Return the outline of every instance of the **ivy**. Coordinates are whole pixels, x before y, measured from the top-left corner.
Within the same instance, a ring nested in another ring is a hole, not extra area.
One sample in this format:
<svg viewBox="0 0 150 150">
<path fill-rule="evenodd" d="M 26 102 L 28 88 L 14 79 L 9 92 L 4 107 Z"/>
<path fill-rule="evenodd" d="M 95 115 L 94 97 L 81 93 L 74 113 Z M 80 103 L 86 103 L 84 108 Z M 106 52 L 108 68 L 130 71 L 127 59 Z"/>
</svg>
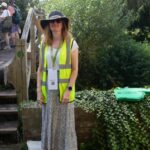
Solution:
<svg viewBox="0 0 150 150">
<path fill-rule="evenodd" d="M 143 100 L 145 101 L 137 102 L 119 102 L 115 100 L 115 96 L 114 95 L 113 90 L 103 91 L 102 91 L 94 89 L 90 90 L 86 90 L 78 92 L 77 91 L 76 100 L 76 106 L 81 108 L 87 112 L 95 112 L 97 116 L 97 125 L 95 129 L 93 129 L 93 135 L 91 139 L 90 138 L 90 142 L 82 144 L 81 149 L 83 150 L 87 149 L 94 150 L 108 149 L 115 150 L 125 150 L 129 149 L 140 150 L 145 150 L 150 149 L 150 96 L 148 96 Z"/>
</svg>

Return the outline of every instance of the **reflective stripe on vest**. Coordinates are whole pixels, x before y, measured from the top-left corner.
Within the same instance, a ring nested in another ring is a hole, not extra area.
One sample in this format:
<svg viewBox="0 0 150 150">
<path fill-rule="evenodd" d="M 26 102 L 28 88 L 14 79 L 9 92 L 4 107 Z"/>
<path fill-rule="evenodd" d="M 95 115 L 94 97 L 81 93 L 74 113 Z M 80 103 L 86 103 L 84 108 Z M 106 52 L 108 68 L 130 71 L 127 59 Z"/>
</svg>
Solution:
<svg viewBox="0 0 150 150">
<path fill-rule="evenodd" d="M 59 87 L 59 94 L 60 102 L 62 101 L 63 95 L 66 90 L 67 89 L 71 74 L 71 50 L 73 39 L 68 40 L 70 41 L 64 41 L 62 46 L 61 48 L 59 60 L 59 77 L 58 81 Z M 46 57 L 48 49 L 48 45 L 44 46 L 44 44 L 41 44 L 41 53 L 39 53 L 43 56 L 41 56 L 42 62 L 42 79 L 41 83 L 42 87 L 42 93 L 44 97 L 44 101 L 46 104 L 47 100 L 47 62 Z M 73 86 L 72 91 L 70 93 L 70 97 L 69 102 L 70 102 L 74 101 L 75 95 L 75 86 Z"/>
</svg>

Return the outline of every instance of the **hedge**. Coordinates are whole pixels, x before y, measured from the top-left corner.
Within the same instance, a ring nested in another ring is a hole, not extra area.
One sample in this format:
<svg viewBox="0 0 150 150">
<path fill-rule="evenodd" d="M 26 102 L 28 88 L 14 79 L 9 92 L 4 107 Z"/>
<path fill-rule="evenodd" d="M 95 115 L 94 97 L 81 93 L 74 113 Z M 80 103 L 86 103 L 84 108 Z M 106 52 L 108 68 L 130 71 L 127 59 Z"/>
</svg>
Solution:
<svg viewBox="0 0 150 150">
<path fill-rule="evenodd" d="M 145 150 L 150 149 L 150 96 L 145 97 L 144 101 L 138 102 L 119 102 L 115 100 L 115 98 L 113 90 L 103 91 L 93 89 L 91 90 L 86 90 L 78 92 L 77 92 L 75 105 L 81 108 L 87 112 L 95 112 L 97 116 L 97 125 L 95 129 L 93 129 L 93 135 L 89 141 L 88 143 L 82 143 L 80 147 L 81 150 L 101 150 L 105 149 L 112 150 L 120 150 L 118 149 L 125 150 L 129 149 L 134 150 Z"/>
</svg>

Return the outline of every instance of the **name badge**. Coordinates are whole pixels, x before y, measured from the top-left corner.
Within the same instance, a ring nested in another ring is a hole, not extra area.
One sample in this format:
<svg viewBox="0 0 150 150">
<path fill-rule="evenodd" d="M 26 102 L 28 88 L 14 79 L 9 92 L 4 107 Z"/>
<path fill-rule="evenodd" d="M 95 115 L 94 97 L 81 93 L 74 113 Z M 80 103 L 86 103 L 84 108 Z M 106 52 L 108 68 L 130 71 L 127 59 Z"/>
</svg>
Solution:
<svg viewBox="0 0 150 150">
<path fill-rule="evenodd" d="M 58 88 L 58 84 L 57 71 L 56 69 L 48 69 L 48 89 L 51 90 L 57 90 Z"/>
</svg>

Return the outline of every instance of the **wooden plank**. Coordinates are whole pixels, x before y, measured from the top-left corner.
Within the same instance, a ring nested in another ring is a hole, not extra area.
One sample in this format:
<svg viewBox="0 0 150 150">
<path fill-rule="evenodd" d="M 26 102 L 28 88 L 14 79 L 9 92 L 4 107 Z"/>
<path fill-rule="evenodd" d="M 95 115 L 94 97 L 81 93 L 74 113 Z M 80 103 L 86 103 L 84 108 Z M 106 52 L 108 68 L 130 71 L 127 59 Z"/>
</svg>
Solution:
<svg viewBox="0 0 150 150">
<path fill-rule="evenodd" d="M 16 98 L 17 94 L 16 96 L 16 91 L 14 90 L 9 90 L 5 91 L 0 91 L 0 98 Z"/>
<path fill-rule="evenodd" d="M 17 70 L 17 87 L 16 85 L 17 89 L 17 93 L 19 94 L 19 101 L 26 100 L 28 99 L 28 94 L 27 79 L 27 56 L 26 45 L 25 40 L 18 40 L 17 43 L 16 51 L 17 55 L 17 65 L 18 63 L 17 67 L 18 65 Z"/>
<path fill-rule="evenodd" d="M 17 131 L 18 123 L 17 121 L 12 121 L 10 122 L 1 122 L 0 125 L 0 134 L 3 134 L 15 132 Z"/>
<path fill-rule="evenodd" d="M 27 52 L 26 49 L 27 49 L 26 45 L 27 47 L 26 42 L 25 40 L 21 40 L 22 45 L 21 43 L 21 49 L 24 55 L 21 60 L 22 62 L 21 66 L 22 70 L 21 69 L 22 79 L 22 95 L 23 93 L 22 97 L 23 96 L 22 100 L 28 100 L 28 82 L 27 78 L 28 74 L 27 76 L 28 71 L 27 60 Z"/>
<path fill-rule="evenodd" d="M 21 58 L 20 59 L 22 51 L 21 48 L 21 43 L 22 45 L 21 40 L 17 40 L 16 47 L 16 90 L 18 97 L 19 101 L 21 101 L 23 97 L 22 96 L 22 71 L 21 73 L 22 68 L 20 67 L 22 67 L 21 63 L 22 65 Z"/>
<path fill-rule="evenodd" d="M 15 50 L 13 49 L 9 50 L 2 50 L 0 53 L 0 70 L 2 70 L 9 66 L 12 62 L 15 56 Z"/>
<path fill-rule="evenodd" d="M 38 8 L 34 8 L 35 15 L 38 16 L 45 16 L 45 11 L 42 9 L 40 8 L 36 9 Z"/>
<path fill-rule="evenodd" d="M 16 104 L 4 104 L 0 105 L 0 114 L 5 114 L 8 113 L 6 114 L 11 113 L 18 113 L 18 105 Z"/>
<path fill-rule="evenodd" d="M 34 14 L 33 8 L 30 8 L 28 14 L 24 27 L 23 32 L 21 38 L 22 39 L 28 40 L 27 39 L 29 32 L 30 27 L 32 22 L 33 12 Z"/>
<path fill-rule="evenodd" d="M 31 26 L 30 31 L 30 35 L 31 49 L 31 75 L 36 73 L 36 55 L 35 42 L 36 30 L 33 22 L 34 18 L 33 17 Z"/>
<path fill-rule="evenodd" d="M 16 72 L 17 68 L 16 65 L 17 67 L 17 61 L 16 63 L 17 58 L 16 53 L 16 49 L 15 52 L 15 57 L 11 64 L 8 66 L 8 70 L 7 77 L 8 83 L 11 83 L 14 87 L 16 90 L 16 82 L 17 76 Z"/>
<path fill-rule="evenodd" d="M 29 86 L 31 74 L 31 60 L 28 60 L 27 65 L 27 70 L 28 68 L 27 73 L 27 86 L 29 90 Z"/>
<path fill-rule="evenodd" d="M 0 145 L 0 150 L 21 150 L 21 144 L 8 144 L 10 145 L 6 144 L 8 145 Z"/>
</svg>

